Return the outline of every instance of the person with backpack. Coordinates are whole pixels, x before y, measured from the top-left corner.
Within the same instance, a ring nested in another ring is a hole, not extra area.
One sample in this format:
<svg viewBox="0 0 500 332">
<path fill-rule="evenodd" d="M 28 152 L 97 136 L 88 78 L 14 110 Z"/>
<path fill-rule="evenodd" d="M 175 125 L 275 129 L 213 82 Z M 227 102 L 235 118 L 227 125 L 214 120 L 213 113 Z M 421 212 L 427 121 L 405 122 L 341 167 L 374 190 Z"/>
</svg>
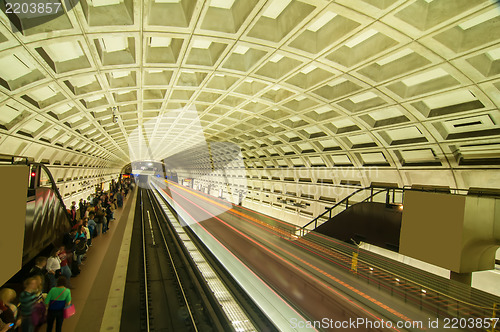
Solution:
<svg viewBox="0 0 500 332">
<path fill-rule="evenodd" d="M 39 283 L 36 277 L 30 277 L 25 280 L 24 285 L 24 291 L 20 293 L 19 300 L 19 312 L 21 316 L 22 320 L 21 328 L 22 332 L 34 332 L 34 326 L 32 318 L 32 313 L 35 303 L 43 297 L 38 293 Z"/>
<path fill-rule="evenodd" d="M 109 230 L 109 223 L 114 219 L 113 217 L 113 213 L 111 204 L 108 204 L 106 208 L 106 214 L 107 226 L 107 230 Z"/>
<path fill-rule="evenodd" d="M 85 233 L 84 227 L 83 225 L 79 225 L 77 232 L 74 239 L 75 245 L 75 252 L 77 259 L 77 263 L 79 267 L 82 263 L 82 258 L 85 253 L 86 253 L 87 249 L 87 237 Z"/>
<path fill-rule="evenodd" d="M 89 230 L 90 239 L 89 239 L 87 244 L 88 244 L 89 247 L 92 246 L 92 239 L 95 237 L 97 225 L 95 221 L 94 220 L 94 213 L 92 212 L 90 213 L 89 214 L 89 218 L 87 221 L 87 226 Z"/>
<path fill-rule="evenodd" d="M 104 217 L 105 215 L 99 201 L 95 208 L 95 221 L 97 224 L 97 236 L 102 230 L 102 233 L 105 233 L 105 228 L 103 224 L 104 222 Z"/>
<path fill-rule="evenodd" d="M 47 332 L 52 332 L 54 321 L 56 324 L 56 332 L 62 332 L 62 327 L 64 319 L 64 308 L 71 305 L 71 293 L 70 289 L 66 288 L 67 280 L 65 276 L 60 276 L 57 281 L 57 286 L 52 288 L 47 295 L 45 300 L 45 304 L 47 309 Z"/>
</svg>

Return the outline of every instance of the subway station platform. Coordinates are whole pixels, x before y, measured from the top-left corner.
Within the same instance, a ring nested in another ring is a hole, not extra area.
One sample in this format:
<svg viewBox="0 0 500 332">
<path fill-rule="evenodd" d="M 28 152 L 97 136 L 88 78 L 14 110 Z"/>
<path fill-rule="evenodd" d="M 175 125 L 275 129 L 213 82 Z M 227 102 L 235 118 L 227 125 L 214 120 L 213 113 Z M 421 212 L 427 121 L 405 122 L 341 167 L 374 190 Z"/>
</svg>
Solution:
<svg viewBox="0 0 500 332">
<path fill-rule="evenodd" d="M 132 226 L 134 219 L 134 208 L 137 197 L 137 189 L 129 193 L 122 208 L 115 211 L 115 220 L 110 222 L 110 228 L 106 234 L 102 234 L 93 239 L 92 246 L 88 251 L 86 259 L 79 275 L 71 280 L 73 286 L 72 293 L 72 300 L 77 313 L 72 317 L 64 321 L 63 331 L 87 332 L 94 331 L 119 331 L 123 297 L 127 269 Z"/>
</svg>

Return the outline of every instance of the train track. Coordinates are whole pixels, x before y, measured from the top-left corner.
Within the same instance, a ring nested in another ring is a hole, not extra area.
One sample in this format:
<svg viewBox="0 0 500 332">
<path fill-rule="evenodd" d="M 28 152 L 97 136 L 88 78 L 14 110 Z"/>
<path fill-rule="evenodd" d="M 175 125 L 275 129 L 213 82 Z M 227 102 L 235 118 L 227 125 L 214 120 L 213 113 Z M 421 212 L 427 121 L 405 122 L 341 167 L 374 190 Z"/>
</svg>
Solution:
<svg viewBox="0 0 500 332">
<path fill-rule="evenodd" d="M 142 251 L 140 274 L 140 288 L 141 300 L 137 302 L 140 307 L 140 331 L 234 331 L 221 312 L 209 299 L 210 295 L 201 285 L 198 277 L 189 264 L 177 237 L 157 205 L 149 190 L 141 188 L 139 193 L 140 197 L 140 214 L 137 221 L 140 226 L 140 236 Z M 121 327 L 121 331 L 129 331 L 135 328 L 126 324 Z"/>
</svg>

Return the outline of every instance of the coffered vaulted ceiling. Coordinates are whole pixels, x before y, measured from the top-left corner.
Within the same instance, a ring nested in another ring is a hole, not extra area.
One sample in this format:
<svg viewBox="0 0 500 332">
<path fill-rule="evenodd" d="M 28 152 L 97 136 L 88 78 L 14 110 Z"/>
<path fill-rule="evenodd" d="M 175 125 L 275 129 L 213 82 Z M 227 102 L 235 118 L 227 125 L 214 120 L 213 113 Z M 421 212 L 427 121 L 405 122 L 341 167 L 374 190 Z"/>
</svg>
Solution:
<svg viewBox="0 0 500 332">
<path fill-rule="evenodd" d="M 4 13 L 0 14 L 0 153 L 32 156 L 39 161 L 80 165 L 121 166 L 136 158 L 163 158 L 189 148 L 204 140 L 231 142 L 241 147 L 247 168 L 307 166 L 385 166 L 394 168 L 435 166 L 439 168 L 486 167 L 498 163 L 500 152 L 500 7 L 492 0 L 337 0 L 82 0 L 73 9 L 47 23 L 33 26 L 33 19 L 21 17 L 18 31 Z M 151 145 L 147 156 L 130 150 L 145 144 Z"/>
</svg>

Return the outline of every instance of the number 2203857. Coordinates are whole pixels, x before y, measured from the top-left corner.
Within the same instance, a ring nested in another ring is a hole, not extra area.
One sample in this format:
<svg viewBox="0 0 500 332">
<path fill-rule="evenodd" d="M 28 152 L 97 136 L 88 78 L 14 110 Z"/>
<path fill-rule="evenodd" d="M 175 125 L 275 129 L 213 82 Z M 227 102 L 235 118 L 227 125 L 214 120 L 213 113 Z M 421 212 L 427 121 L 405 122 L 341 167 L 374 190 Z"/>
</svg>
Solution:
<svg viewBox="0 0 500 332">
<path fill-rule="evenodd" d="M 498 322 L 499 318 L 445 318 L 443 328 L 447 329 L 468 328 L 475 328 L 482 329 L 480 328 L 488 329 L 492 327 L 495 328 Z"/>
<path fill-rule="evenodd" d="M 44 3 L 32 2 L 13 2 L 15 3 L 6 2 L 6 14 L 41 14 L 45 15 L 50 14 L 55 14 L 61 11 L 62 9 L 61 3 L 56 2 L 52 3 L 48 3 L 42 2 Z"/>
</svg>

